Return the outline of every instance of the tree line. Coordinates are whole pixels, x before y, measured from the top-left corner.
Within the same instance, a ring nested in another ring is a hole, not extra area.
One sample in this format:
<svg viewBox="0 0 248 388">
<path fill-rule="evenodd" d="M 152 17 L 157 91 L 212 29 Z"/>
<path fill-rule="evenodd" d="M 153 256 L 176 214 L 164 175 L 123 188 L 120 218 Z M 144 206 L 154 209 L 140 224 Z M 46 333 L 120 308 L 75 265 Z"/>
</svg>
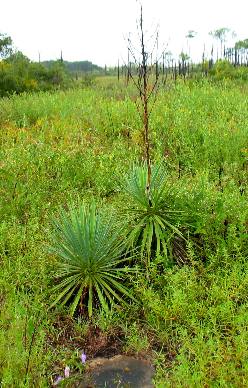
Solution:
<svg viewBox="0 0 248 388">
<path fill-rule="evenodd" d="M 56 60 L 33 62 L 21 52 L 14 49 L 13 42 L 10 36 L 4 34 L 0 34 L 0 97 L 7 96 L 11 94 L 16 93 L 62 89 L 75 86 L 78 80 L 83 82 L 86 87 L 89 83 L 89 75 L 112 75 L 125 76 L 129 80 L 131 68 L 134 66 L 129 60 L 127 65 L 121 66 L 110 68 L 98 66 L 89 61 L 79 61 L 73 62 L 63 61 L 62 51 L 60 59 Z M 197 32 L 192 30 L 188 31 L 185 37 L 187 41 L 187 50 L 181 52 L 177 61 L 173 57 L 170 51 L 164 52 L 159 63 L 155 64 L 154 71 L 161 71 L 165 80 L 168 76 L 172 76 L 175 80 L 179 76 L 187 77 L 198 74 L 205 75 L 212 75 L 218 78 L 237 78 L 248 79 L 248 70 L 243 68 L 248 66 L 248 39 L 240 40 L 236 41 L 233 47 L 228 47 L 227 42 L 230 38 L 234 39 L 237 35 L 230 29 L 225 27 L 209 32 L 214 41 L 211 52 L 210 57 L 206 55 L 204 47 L 201 63 L 193 64 L 191 57 L 191 46 L 190 42 L 197 36 Z M 241 67 L 241 69 L 234 69 L 237 67 Z"/>
</svg>

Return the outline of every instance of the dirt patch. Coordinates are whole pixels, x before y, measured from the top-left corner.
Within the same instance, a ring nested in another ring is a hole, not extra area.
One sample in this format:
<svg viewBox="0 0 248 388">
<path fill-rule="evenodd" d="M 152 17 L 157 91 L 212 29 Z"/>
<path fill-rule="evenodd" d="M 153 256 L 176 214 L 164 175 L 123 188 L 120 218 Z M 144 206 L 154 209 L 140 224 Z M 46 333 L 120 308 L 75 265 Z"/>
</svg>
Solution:
<svg viewBox="0 0 248 388">
<path fill-rule="evenodd" d="M 84 343 L 84 348 L 86 353 L 87 351 L 88 358 L 105 357 L 112 357 L 118 354 L 122 353 L 123 346 L 125 338 L 121 330 L 116 330 L 110 333 L 102 332 L 100 328 L 91 326 L 88 331 Z"/>
<path fill-rule="evenodd" d="M 125 339 L 124 333 L 119 329 L 114 329 L 110 332 L 103 332 L 100 328 L 93 325 L 90 325 L 84 336 L 76 327 L 74 321 L 70 316 L 58 316 L 48 337 L 48 342 L 51 347 L 64 347 L 66 343 L 67 348 L 72 350 L 79 349 L 83 350 L 87 355 L 87 359 L 90 359 L 98 357 L 112 357 L 123 352 L 123 347 Z"/>
</svg>

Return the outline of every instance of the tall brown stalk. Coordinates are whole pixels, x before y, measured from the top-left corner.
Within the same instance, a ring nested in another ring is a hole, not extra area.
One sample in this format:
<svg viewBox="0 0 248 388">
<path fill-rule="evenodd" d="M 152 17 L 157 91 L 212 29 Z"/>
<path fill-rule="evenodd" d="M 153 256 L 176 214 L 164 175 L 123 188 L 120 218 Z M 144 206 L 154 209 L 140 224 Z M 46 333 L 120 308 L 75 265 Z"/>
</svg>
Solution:
<svg viewBox="0 0 248 388">
<path fill-rule="evenodd" d="M 156 33 L 156 37 L 154 41 L 154 45 L 153 49 L 150 53 L 147 51 L 145 39 L 144 28 L 143 10 L 141 5 L 140 12 L 140 17 L 138 26 L 138 30 L 140 41 L 140 46 L 138 49 L 139 55 L 138 59 L 135 53 L 137 50 L 132 45 L 130 38 L 128 40 L 128 51 L 131 55 L 138 73 L 137 78 L 130 69 L 129 75 L 138 91 L 141 103 L 136 105 L 140 115 L 143 125 L 143 131 L 144 157 L 147 167 L 147 182 L 146 189 L 148 198 L 150 198 L 151 174 L 151 150 L 150 129 L 149 120 L 153 105 L 155 104 L 157 88 L 159 78 L 158 63 L 157 55 L 153 64 L 152 57 L 154 48 L 158 46 L 158 33 Z M 156 73 L 153 77 L 150 83 L 150 76 L 155 65 Z M 150 107 L 150 100 L 153 95 L 153 103 Z M 151 58 L 151 63 L 148 62 Z"/>
<path fill-rule="evenodd" d="M 140 71 L 140 76 L 142 80 L 142 92 L 140 95 L 142 100 L 143 106 L 143 121 L 144 129 L 143 136 L 145 148 L 145 157 L 147 165 L 147 186 L 146 188 L 148 196 L 150 192 L 151 178 L 151 164 L 150 149 L 149 128 L 149 124 L 148 101 L 148 65 L 147 61 L 148 55 L 145 50 L 144 38 L 143 19 L 143 11 L 141 5 L 140 23 L 141 41 L 141 45 L 142 65 Z"/>
</svg>

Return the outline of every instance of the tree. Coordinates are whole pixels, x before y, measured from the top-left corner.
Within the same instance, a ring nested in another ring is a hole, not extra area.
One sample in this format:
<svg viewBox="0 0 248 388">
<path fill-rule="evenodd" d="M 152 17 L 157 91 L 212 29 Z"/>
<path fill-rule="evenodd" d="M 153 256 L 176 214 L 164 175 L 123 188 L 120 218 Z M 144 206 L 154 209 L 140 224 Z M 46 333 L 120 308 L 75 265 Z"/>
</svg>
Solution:
<svg viewBox="0 0 248 388">
<path fill-rule="evenodd" d="M 183 62 L 185 62 L 190 59 L 189 55 L 183 52 L 181 52 L 179 56 L 180 60 Z"/>
<path fill-rule="evenodd" d="M 191 39 L 195 38 L 195 37 L 197 34 L 197 32 L 193 30 L 189 30 L 186 35 L 187 42 L 188 52 L 189 58 L 190 56 L 190 48 L 189 39 Z"/>
<path fill-rule="evenodd" d="M 224 42 L 226 42 L 228 35 L 232 34 L 230 35 L 233 37 L 237 36 L 236 35 L 236 33 L 230 29 L 226 27 L 222 27 L 224 28 L 217 29 L 209 32 L 209 36 L 210 35 L 215 39 L 220 41 L 221 49 L 221 57 L 223 53 L 223 46 Z"/>
<path fill-rule="evenodd" d="M 242 50 L 242 49 L 244 50 L 248 49 L 248 39 L 244 39 L 244 40 L 237 41 L 235 44 L 235 49 Z"/>
<path fill-rule="evenodd" d="M 5 59 L 7 63 L 11 63 L 13 64 L 20 63 L 24 63 L 22 64 L 26 65 L 30 63 L 30 59 L 26 56 L 20 51 L 16 51 L 15 53 L 11 52 L 11 54 Z"/>
<path fill-rule="evenodd" d="M 0 59 L 3 59 L 9 56 L 13 52 L 12 41 L 11 37 L 4 34 L 0 34 Z"/>
</svg>

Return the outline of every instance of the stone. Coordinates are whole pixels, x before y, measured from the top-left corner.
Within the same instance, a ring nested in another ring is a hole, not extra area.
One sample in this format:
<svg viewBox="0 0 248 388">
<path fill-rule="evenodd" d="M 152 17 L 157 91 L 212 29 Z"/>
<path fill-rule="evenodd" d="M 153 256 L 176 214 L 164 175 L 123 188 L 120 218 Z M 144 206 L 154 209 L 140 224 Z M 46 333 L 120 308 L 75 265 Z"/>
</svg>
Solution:
<svg viewBox="0 0 248 388">
<path fill-rule="evenodd" d="M 97 358 L 88 362 L 87 365 L 87 370 L 83 378 L 83 380 L 78 382 L 74 387 L 83 388 L 150 388 L 154 388 L 154 384 L 151 382 L 154 374 L 154 369 L 148 361 L 122 355 L 118 355 L 109 359 L 103 358 Z"/>
</svg>

